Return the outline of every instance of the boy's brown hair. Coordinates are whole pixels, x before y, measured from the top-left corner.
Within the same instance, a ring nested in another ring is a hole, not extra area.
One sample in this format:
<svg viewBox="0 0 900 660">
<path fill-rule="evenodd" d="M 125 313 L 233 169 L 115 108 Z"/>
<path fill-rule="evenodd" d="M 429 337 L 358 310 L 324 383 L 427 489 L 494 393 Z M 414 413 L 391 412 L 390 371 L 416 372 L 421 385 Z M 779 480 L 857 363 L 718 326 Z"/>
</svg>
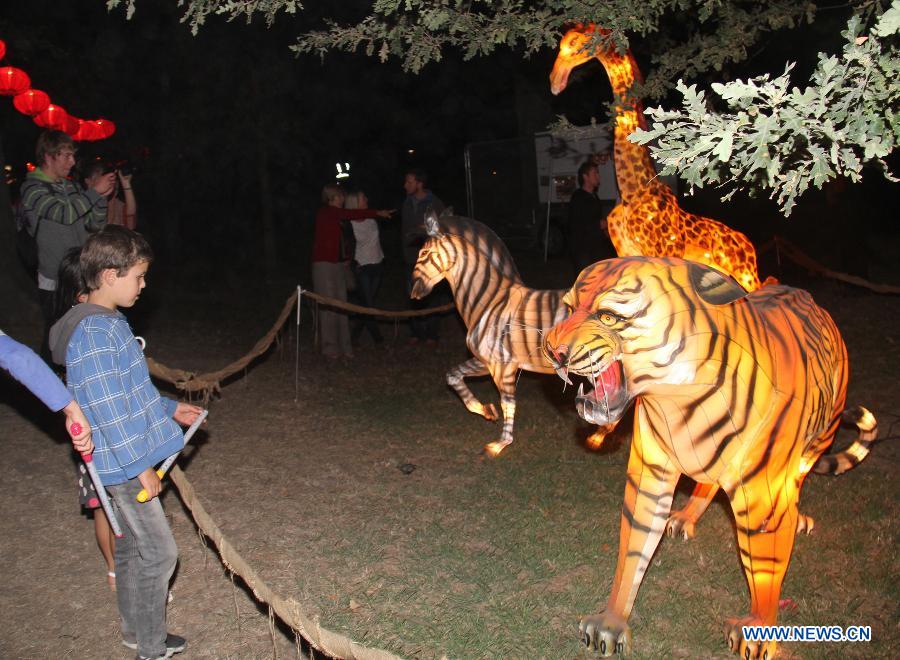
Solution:
<svg viewBox="0 0 900 660">
<path fill-rule="evenodd" d="M 58 130 L 45 130 L 39 136 L 36 146 L 36 160 L 39 165 L 43 165 L 46 157 L 55 155 L 65 148 L 71 149 L 74 153 L 76 149 L 73 139 L 69 135 L 62 131 Z"/>
<path fill-rule="evenodd" d="M 89 292 L 100 288 L 102 272 L 107 269 L 115 269 L 118 276 L 123 276 L 136 264 L 143 261 L 152 262 L 153 254 L 150 245 L 141 234 L 118 225 L 108 225 L 104 229 L 88 238 L 82 249 L 80 257 L 80 267 L 85 286 Z"/>
</svg>

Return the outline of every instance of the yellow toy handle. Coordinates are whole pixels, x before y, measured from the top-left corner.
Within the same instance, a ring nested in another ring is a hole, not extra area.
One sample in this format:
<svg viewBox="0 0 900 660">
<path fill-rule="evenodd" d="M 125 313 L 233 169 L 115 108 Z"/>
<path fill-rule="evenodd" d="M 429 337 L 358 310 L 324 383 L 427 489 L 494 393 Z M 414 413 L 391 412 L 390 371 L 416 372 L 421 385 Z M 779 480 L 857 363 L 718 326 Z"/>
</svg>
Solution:
<svg viewBox="0 0 900 660">
<path fill-rule="evenodd" d="M 136 496 L 137 501 L 141 503 L 145 503 L 148 499 L 148 494 L 146 489 L 142 489 Z M 156 472 L 159 478 L 162 479 L 165 473 L 162 469 L 157 469 Z"/>
<path fill-rule="evenodd" d="M 202 411 L 184 434 L 184 444 L 187 444 L 197 429 L 206 418 L 208 414 L 208 410 L 202 410 Z M 156 471 L 161 480 L 168 470 L 174 463 L 181 452 L 181 450 L 172 455 L 163 462 Z M 144 504 L 149 498 L 146 489 L 142 489 L 136 496 L 137 501 Z"/>
</svg>

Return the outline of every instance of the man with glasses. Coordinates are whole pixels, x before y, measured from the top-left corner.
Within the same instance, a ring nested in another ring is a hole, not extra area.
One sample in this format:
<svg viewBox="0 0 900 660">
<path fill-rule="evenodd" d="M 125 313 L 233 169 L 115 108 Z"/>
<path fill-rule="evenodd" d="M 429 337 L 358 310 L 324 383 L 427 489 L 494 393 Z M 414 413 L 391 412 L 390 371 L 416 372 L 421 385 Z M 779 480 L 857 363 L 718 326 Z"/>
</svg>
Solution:
<svg viewBox="0 0 900 660">
<path fill-rule="evenodd" d="M 107 197 L 114 185 L 114 172 L 99 177 L 89 189 L 83 189 L 68 178 L 75 161 L 75 147 L 72 138 L 61 130 L 46 130 L 40 135 L 36 147 L 36 159 L 40 166 L 28 174 L 21 188 L 21 202 L 29 233 L 36 239 L 38 254 L 38 266 L 37 281 L 41 308 L 45 323 L 41 354 L 45 360 L 50 361 L 47 336 L 50 327 L 55 320 L 53 299 L 59 265 L 68 250 L 82 247 L 89 233 L 103 229 L 106 223 Z"/>
</svg>

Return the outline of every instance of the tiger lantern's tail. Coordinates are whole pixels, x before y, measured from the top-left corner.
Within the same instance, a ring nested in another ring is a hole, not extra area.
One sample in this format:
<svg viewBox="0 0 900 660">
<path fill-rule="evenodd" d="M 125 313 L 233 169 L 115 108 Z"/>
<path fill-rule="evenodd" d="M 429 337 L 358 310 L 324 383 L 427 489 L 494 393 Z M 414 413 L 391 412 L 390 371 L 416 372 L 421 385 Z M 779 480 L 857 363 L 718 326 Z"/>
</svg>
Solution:
<svg viewBox="0 0 900 660">
<path fill-rule="evenodd" d="M 877 437 L 877 422 L 873 414 L 864 407 L 860 406 L 855 408 L 844 410 L 842 417 L 845 422 L 855 424 L 859 430 L 859 434 L 856 440 L 845 450 L 836 454 L 822 455 L 813 467 L 813 471 L 820 474 L 826 474 L 839 475 L 861 463 L 867 456 Z"/>
</svg>

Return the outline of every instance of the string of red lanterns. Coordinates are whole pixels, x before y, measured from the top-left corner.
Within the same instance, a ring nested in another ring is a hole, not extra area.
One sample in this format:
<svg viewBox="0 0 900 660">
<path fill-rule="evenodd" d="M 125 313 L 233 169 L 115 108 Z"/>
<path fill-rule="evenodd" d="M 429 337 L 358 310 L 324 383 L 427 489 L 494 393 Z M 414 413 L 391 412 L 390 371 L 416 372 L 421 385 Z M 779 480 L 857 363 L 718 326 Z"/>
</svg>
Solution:
<svg viewBox="0 0 900 660">
<path fill-rule="evenodd" d="M 93 141 L 105 139 L 113 135 L 116 129 L 115 124 L 108 119 L 83 120 L 67 113 L 63 107 L 51 102 L 48 94 L 40 90 L 31 88 L 31 80 L 25 71 L 11 66 L 0 67 L 0 96 L 13 96 L 13 105 L 22 113 L 31 117 L 38 126 L 64 131 L 76 141 Z M 6 43 L 0 38 L 0 60 L 4 59 L 6 52 Z"/>
</svg>

